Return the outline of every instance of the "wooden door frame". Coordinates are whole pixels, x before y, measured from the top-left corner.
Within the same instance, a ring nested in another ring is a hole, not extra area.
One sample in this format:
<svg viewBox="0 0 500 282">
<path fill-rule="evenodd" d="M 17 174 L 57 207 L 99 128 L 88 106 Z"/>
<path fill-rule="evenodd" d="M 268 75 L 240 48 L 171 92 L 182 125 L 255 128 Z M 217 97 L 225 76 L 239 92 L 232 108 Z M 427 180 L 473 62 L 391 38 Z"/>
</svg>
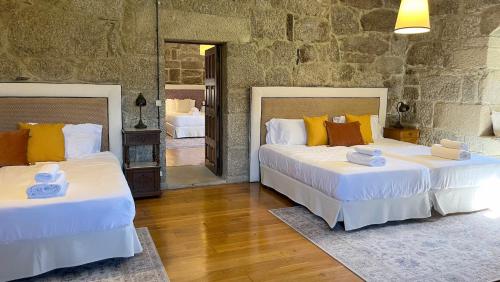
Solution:
<svg viewBox="0 0 500 282">
<path fill-rule="evenodd" d="M 225 54 L 226 42 L 206 41 L 178 40 L 174 40 L 164 39 L 162 44 L 171 43 L 181 44 L 204 45 L 214 45 L 217 49 L 218 59 L 218 63 L 217 61 L 219 75 L 217 83 L 219 87 L 220 101 L 219 117 L 217 122 L 219 127 L 219 138 L 217 146 L 218 150 L 218 159 L 220 163 L 218 165 L 218 172 L 217 176 L 224 177 L 224 169 L 225 163 L 223 159 L 224 155 L 224 139 L 223 141 L 224 133 L 224 126 L 223 117 L 226 103 L 225 103 L 224 99 L 226 99 L 225 87 L 226 85 L 226 75 L 224 71 L 225 63 L 225 58 L 223 57 Z M 162 74 L 165 78 L 165 65 L 162 69 Z M 166 91 L 164 91 L 164 97 L 166 100 Z"/>
</svg>

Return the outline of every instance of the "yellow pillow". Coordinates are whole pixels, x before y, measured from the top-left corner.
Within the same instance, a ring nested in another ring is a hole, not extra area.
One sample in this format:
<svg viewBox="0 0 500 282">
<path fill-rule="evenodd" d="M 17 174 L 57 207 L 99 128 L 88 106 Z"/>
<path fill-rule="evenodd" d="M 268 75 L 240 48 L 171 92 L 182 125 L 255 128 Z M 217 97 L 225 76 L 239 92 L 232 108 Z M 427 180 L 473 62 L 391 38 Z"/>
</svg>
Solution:
<svg viewBox="0 0 500 282">
<path fill-rule="evenodd" d="M 365 144 L 373 143 L 373 140 L 371 126 L 371 115 L 356 115 L 346 114 L 346 122 L 350 123 L 353 122 L 359 122 L 360 124 L 360 129 L 363 140 Z"/>
<path fill-rule="evenodd" d="M 325 122 L 328 121 L 328 115 L 317 117 L 303 117 L 304 121 L 307 135 L 307 146 L 313 146 L 328 145 L 328 137 Z"/>
<path fill-rule="evenodd" d="M 19 129 L 30 129 L 27 152 L 28 158 L 28 162 L 32 164 L 37 162 L 52 161 L 61 161 L 65 160 L 65 150 L 64 137 L 62 129 L 65 125 L 61 123 L 51 124 L 35 124 L 19 123 Z"/>
</svg>

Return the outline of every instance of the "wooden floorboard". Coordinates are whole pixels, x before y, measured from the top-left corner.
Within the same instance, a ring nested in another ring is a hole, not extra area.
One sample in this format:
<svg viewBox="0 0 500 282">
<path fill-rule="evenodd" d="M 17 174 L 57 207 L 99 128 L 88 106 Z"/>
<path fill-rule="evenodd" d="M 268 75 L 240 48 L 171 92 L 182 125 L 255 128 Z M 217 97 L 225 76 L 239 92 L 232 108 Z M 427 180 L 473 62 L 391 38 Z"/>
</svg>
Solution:
<svg viewBox="0 0 500 282">
<path fill-rule="evenodd" d="M 341 264 L 268 212 L 269 209 L 292 206 L 294 204 L 283 196 L 258 184 L 250 184 L 248 183 L 165 191 L 161 198 L 136 200 L 137 213 L 135 221 L 136 227 L 148 227 L 171 280 L 176 281 L 357 281 L 361 280 Z"/>
</svg>

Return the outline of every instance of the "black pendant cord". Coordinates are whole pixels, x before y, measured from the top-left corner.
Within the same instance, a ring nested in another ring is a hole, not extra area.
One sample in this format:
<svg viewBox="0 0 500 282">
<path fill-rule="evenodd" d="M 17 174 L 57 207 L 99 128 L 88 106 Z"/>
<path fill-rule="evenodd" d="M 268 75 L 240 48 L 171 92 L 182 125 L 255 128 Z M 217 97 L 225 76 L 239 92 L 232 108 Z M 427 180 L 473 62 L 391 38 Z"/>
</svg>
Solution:
<svg viewBox="0 0 500 282">
<path fill-rule="evenodd" d="M 161 99 L 160 98 L 160 90 L 161 92 L 160 83 L 161 83 L 160 76 L 160 44 L 159 23 L 159 0 L 155 0 L 156 4 L 156 40 L 157 61 L 157 66 L 156 64 L 157 70 L 157 100 L 163 100 Z M 157 113 L 158 129 L 160 129 L 160 107 L 157 106 Z"/>
</svg>

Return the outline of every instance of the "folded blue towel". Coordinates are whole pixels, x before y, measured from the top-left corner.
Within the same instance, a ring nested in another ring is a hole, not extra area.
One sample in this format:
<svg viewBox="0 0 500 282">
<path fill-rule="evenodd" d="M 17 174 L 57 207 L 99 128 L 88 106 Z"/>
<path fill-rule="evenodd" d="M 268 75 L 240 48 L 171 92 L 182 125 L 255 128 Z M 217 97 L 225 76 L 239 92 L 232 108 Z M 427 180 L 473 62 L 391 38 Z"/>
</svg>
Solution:
<svg viewBox="0 0 500 282">
<path fill-rule="evenodd" d="M 59 171 L 60 168 L 58 164 L 44 164 L 40 169 L 35 175 L 35 181 L 39 183 L 47 183 L 56 181 Z"/>
<path fill-rule="evenodd" d="M 360 146 L 358 145 L 353 147 L 356 152 L 367 155 L 374 156 L 381 156 L 382 154 L 382 150 L 378 148 L 376 148 L 365 146 Z"/>
<path fill-rule="evenodd" d="M 68 185 L 64 172 L 60 171 L 57 176 L 55 181 L 47 183 L 40 183 L 38 182 L 28 188 L 26 192 L 28 199 L 40 199 L 45 198 L 60 197 L 65 195 Z"/>
<path fill-rule="evenodd" d="M 357 164 L 366 166 L 377 167 L 385 166 L 386 162 L 385 158 L 381 156 L 372 156 L 352 151 L 346 154 L 347 161 Z"/>
</svg>

